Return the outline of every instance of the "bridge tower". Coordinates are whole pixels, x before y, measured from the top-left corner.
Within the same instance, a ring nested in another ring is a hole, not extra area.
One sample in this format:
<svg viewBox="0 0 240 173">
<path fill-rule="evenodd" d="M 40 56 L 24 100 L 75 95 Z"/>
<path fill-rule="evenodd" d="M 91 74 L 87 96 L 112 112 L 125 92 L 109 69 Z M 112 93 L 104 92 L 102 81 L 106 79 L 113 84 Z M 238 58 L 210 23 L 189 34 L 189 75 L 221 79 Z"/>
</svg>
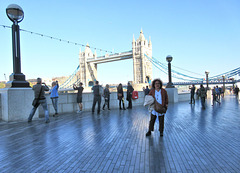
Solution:
<svg viewBox="0 0 240 173">
<path fill-rule="evenodd" d="M 152 57 L 152 44 L 150 38 L 149 39 L 149 43 L 145 38 L 142 29 L 141 30 L 140 35 L 138 39 L 135 42 L 135 39 L 133 35 L 132 48 L 133 65 L 134 75 L 134 82 L 135 84 L 144 83 L 150 83 L 152 80 L 152 64 L 144 55 L 145 53 L 148 57 Z"/>
<path fill-rule="evenodd" d="M 82 53 L 80 49 L 79 56 L 79 65 L 80 63 L 79 71 L 77 75 L 79 81 L 80 81 L 86 86 L 92 86 L 96 80 L 97 78 L 97 64 L 95 64 L 87 62 L 87 59 L 95 59 L 97 56 L 96 52 L 93 54 L 90 48 L 89 44 L 87 44 L 84 51 Z"/>
</svg>

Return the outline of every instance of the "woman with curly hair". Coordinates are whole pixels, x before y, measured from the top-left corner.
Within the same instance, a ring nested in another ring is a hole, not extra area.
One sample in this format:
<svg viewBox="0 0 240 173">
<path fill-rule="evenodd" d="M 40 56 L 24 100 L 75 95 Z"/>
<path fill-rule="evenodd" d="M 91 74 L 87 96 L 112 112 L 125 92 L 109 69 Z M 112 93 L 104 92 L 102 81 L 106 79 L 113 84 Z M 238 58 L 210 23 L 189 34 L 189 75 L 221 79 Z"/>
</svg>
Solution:
<svg viewBox="0 0 240 173">
<path fill-rule="evenodd" d="M 152 83 L 152 88 L 148 95 L 152 95 L 155 100 L 155 105 L 158 104 L 158 105 L 161 104 L 165 110 L 165 113 L 161 112 L 162 113 L 157 112 L 156 108 L 154 105 L 154 109 L 151 113 L 151 118 L 149 124 L 149 129 L 147 133 L 146 132 L 146 136 L 150 136 L 151 135 L 151 131 L 154 131 L 154 125 L 157 117 L 158 115 L 159 122 L 159 126 L 160 136 L 163 136 L 164 126 L 164 118 L 166 111 L 168 107 L 168 96 L 166 90 L 162 88 L 163 83 L 162 82 L 160 79 L 154 79 Z"/>
</svg>

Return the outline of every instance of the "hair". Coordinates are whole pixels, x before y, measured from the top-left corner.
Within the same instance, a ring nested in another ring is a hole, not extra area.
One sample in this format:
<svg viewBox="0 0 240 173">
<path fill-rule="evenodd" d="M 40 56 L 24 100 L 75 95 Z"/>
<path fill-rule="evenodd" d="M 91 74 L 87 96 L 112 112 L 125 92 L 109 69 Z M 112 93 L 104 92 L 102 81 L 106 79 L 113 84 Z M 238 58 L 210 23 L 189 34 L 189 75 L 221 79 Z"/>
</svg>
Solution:
<svg viewBox="0 0 240 173">
<path fill-rule="evenodd" d="M 202 88 L 203 86 L 201 83 L 200 87 Z"/>
<path fill-rule="evenodd" d="M 37 84 L 39 84 L 43 81 L 42 80 L 41 78 L 37 78 Z"/>
<path fill-rule="evenodd" d="M 122 84 L 120 83 L 117 88 L 119 90 L 121 87 L 122 89 Z"/>
<path fill-rule="evenodd" d="M 83 85 L 82 81 L 81 83 L 80 81 L 79 85 Z"/>
<path fill-rule="evenodd" d="M 99 84 L 99 81 L 96 81 L 95 84 Z"/>
<path fill-rule="evenodd" d="M 156 78 L 158 79 L 154 79 L 152 83 L 152 88 L 156 89 L 155 88 L 155 84 L 158 80 L 160 84 L 160 90 L 162 87 L 162 82 L 160 78 Z"/>
<path fill-rule="evenodd" d="M 109 86 L 110 85 L 106 84 L 106 88 L 109 88 Z"/>
<path fill-rule="evenodd" d="M 56 82 L 52 82 L 52 86 L 55 86 L 57 83 Z"/>
</svg>

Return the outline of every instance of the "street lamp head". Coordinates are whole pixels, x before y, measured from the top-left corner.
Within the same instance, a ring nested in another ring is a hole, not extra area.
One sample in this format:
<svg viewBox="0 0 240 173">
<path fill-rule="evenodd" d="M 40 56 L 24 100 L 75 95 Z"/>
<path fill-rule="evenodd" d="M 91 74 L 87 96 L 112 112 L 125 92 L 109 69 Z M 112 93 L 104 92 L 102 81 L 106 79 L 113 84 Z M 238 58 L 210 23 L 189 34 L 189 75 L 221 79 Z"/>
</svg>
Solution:
<svg viewBox="0 0 240 173">
<path fill-rule="evenodd" d="M 10 4 L 6 9 L 6 13 L 8 17 L 12 22 L 17 23 L 21 22 L 22 21 L 24 17 L 24 13 L 21 7 L 15 4 Z"/>
<path fill-rule="evenodd" d="M 207 75 L 210 73 L 207 69 L 205 72 L 206 76 Z"/>
<path fill-rule="evenodd" d="M 166 61 L 170 63 L 172 61 L 173 57 L 170 55 L 169 54 L 166 58 Z"/>
</svg>

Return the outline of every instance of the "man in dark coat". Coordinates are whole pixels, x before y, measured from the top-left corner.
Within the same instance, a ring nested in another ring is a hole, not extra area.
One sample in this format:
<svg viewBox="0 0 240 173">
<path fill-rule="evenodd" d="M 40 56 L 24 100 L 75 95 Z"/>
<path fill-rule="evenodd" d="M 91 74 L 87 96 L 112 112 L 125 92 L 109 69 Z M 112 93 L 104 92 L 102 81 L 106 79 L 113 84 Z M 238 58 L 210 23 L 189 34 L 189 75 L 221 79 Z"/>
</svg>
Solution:
<svg viewBox="0 0 240 173">
<path fill-rule="evenodd" d="M 128 105 L 127 109 L 132 109 L 132 93 L 134 90 L 134 89 L 130 83 L 131 82 L 128 82 L 127 91 L 127 101 L 129 102 Z"/>
<path fill-rule="evenodd" d="M 189 87 L 190 90 L 191 88 L 191 99 L 190 97 L 191 100 L 189 104 L 193 104 L 191 103 L 195 104 L 195 97 L 194 99 L 195 93 L 195 87 L 193 83 L 192 87 Z"/>
<path fill-rule="evenodd" d="M 98 115 L 100 112 L 101 98 L 102 91 L 102 87 L 100 86 L 98 81 L 96 81 L 94 86 L 92 88 L 94 96 L 93 101 L 92 109 L 92 113 L 94 113 L 96 103 L 98 102 L 98 107 L 97 111 Z"/>
</svg>

